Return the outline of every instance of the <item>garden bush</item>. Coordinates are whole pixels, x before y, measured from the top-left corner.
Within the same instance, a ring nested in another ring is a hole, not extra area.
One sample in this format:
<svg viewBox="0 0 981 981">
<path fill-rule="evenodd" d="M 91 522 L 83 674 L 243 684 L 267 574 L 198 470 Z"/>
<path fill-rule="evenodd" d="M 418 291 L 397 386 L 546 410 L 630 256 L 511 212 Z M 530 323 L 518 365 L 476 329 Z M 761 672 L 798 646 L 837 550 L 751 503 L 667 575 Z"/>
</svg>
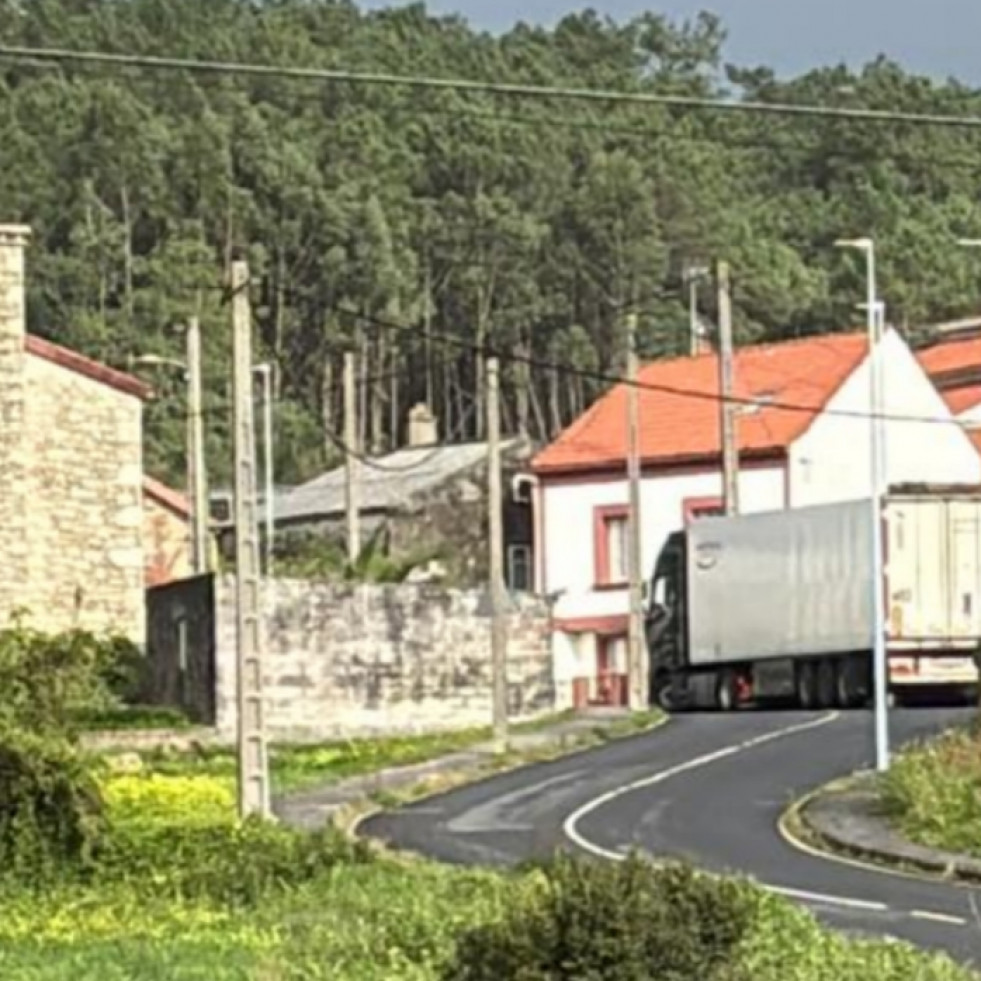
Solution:
<svg viewBox="0 0 981 981">
<path fill-rule="evenodd" d="M 50 737 L 8 730 L 0 734 L 0 876 L 15 877 L 34 884 L 50 881 L 52 877 L 75 873 L 90 864 L 104 832 L 104 817 L 98 788 L 92 776 L 70 744 Z"/>
<path fill-rule="evenodd" d="M 755 906 L 747 889 L 738 883 L 705 877 L 682 865 L 658 869 L 635 857 L 621 864 L 595 864 L 563 858 L 540 869 L 541 883 L 497 922 L 464 933 L 459 939 L 456 955 L 444 973 L 444 981 L 682 981 L 719 981 L 739 978 L 737 949 L 753 924 Z"/>
<path fill-rule="evenodd" d="M 169 896 L 177 900 L 205 900 L 225 906 L 250 906 L 269 893 L 296 887 L 310 881 L 338 865 L 370 861 L 372 853 L 365 845 L 352 841 L 331 826 L 315 832 L 303 832 L 256 818 L 240 822 L 203 824 L 126 826 L 112 830 L 98 856 L 98 874 L 102 884 L 122 883 L 159 898 Z"/>
</svg>

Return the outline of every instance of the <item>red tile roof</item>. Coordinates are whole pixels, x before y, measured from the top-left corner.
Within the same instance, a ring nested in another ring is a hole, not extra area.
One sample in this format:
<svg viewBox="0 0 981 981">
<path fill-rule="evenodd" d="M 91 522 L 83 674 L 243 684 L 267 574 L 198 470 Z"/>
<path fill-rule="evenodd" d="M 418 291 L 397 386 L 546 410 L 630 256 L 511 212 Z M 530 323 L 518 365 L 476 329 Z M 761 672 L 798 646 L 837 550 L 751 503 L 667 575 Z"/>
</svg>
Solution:
<svg viewBox="0 0 981 981">
<path fill-rule="evenodd" d="M 942 375 L 950 372 L 972 367 L 981 367 L 981 336 L 940 342 L 917 352 L 917 359 L 926 372 L 932 376 Z"/>
<path fill-rule="evenodd" d="M 25 345 L 27 352 L 55 364 L 125 393 L 144 400 L 152 396 L 153 389 L 140 379 L 91 359 L 73 350 L 61 346 L 35 335 L 27 335 Z"/>
<path fill-rule="evenodd" d="M 981 404 L 981 384 L 971 384 L 966 386 L 942 390 L 940 393 L 952 414 L 956 416 Z"/>
<path fill-rule="evenodd" d="M 740 453 L 757 457 L 783 453 L 797 439 L 866 356 L 867 341 L 865 333 L 848 333 L 742 348 L 737 352 L 735 362 L 735 393 L 738 398 L 759 399 L 761 405 L 742 408 L 737 427 Z M 705 463 L 719 459 L 720 443 L 717 355 L 711 354 L 655 362 L 641 369 L 640 384 L 655 387 L 640 390 L 640 443 L 643 462 L 659 464 Z M 544 475 L 608 469 L 623 466 L 626 454 L 627 387 L 619 384 L 594 404 L 532 462 L 535 471 Z M 764 405 L 766 399 L 806 408 L 802 410 Z"/>
<path fill-rule="evenodd" d="M 191 512 L 190 502 L 186 495 L 149 476 L 143 476 L 143 489 L 145 494 L 183 517 L 189 517 Z"/>
</svg>

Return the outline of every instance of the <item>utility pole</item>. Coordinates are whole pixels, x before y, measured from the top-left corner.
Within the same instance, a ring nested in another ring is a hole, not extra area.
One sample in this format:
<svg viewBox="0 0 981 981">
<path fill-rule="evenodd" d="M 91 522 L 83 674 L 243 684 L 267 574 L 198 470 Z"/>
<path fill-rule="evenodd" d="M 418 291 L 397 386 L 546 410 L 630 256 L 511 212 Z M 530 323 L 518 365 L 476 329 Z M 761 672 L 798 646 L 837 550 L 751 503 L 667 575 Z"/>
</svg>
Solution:
<svg viewBox="0 0 981 981">
<path fill-rule="evenodd" d="M 202 575 L 210 571 L 210 552 L 207 489 L 203 428 L 200 326 L 198 317 L 193 316 L 189 319 L 186 329 L 186 360 L 188 384 L 187 409 L 187 457 L 189 492 L 192 510 L 192 562 L 195 575 Z"/>
<path fill-rule="evenodd" d="M 272 363 L 254 365 L 254 371 L 262 378 L 263 440 L 264 510 L 265 536 L 265 576 L 270 581 L 273 575 L 275 532 L 274 493 L 274 457 L 272 407 L 273 399 L 272 372 L 274 367 Z"/>
<path fill-rule="evenodd" d="M 641 712 L 649 703 L 647 660 L 644 648 L 643 619 L 642 526 L 640 495 L 641 471 L 639 436 L 639 407 L 637 341 L 637 314 L 632 312 L 627 319 L 627 430 L 628 434 L 627 471 L 629 485 L 628 550 L 629 597 L 628 644 L 628 672 L 630 709 Z"/>
<path fill-rule="evenodd" d="M 260 581 L 260 556 L 257 509 L 252 353 L 252 330 L 248 265 L 241 260 L 232 263 L 233 369 L 234 425 L 236 590 L 237 622 L 237 668 L 239 813 L 242 818 L 252 815 L 269 816 L 270 804 L 267 751 L 264 728 L 262 645 L 264 641 Z"/>
<path fill-rule="evenodd" d="M 360 462 L 357 457 L 359 450 L 356 379 L 356 353 L 348 350 L 344 357 L 344 376 L 345 486 L 345 494 L 348 561 L 353 564 L 357 561 L 361 548 L 360 540 L 359 501 Z"/>
<path fill-rule="evenodd" d="M 719 329 L 719 377 L 722 451 L 725 513 L 730 516 L 739 514 L 739 467 L 736 426 L 737 405 L 734 400 L 734 383 L 733 379 L 734 363 L 730 275 L 728 263 L 721 261 L 717 265 L 717 277 Z"/>
<path fill-rule="evenodd" d="M 490 357 L 486 364 L 488 471 L 489 567 L 491 611 L 492 695 L 493 739 L 495 752 L 502 753 L 507 749 L 508 721 L 507 646 L 506 601 L 503 564 L 503 503 L 500 438 L 499 359 Z"/>
</svg>

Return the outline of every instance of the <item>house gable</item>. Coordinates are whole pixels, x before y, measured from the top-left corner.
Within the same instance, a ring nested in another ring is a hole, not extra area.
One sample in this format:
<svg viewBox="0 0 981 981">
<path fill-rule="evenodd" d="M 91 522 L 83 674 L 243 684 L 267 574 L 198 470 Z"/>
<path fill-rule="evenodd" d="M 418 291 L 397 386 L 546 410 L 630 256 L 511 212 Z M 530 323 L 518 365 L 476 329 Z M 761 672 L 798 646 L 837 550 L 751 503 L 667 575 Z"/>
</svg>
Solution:
<svg viewBox="0 0 981 981">
<path fill-rule="evenodd" d="M 890 484 L 915 483 L 974 484 L 981 481 L 981 460 L 966 430 L 952 418 L 949 408 L 916 357 L 896 330 L 889 330 L 883 339 L 881 353 L 883 361 L 883 404 L 886 471 Z M 789 470 L 789 498 L 792 507 L 852 499 L 869 494 L 871 461 L 870 450 L 870 362 L 866 357 L 831 400 L 826 411 L 791 446 Z"/>
</svg>

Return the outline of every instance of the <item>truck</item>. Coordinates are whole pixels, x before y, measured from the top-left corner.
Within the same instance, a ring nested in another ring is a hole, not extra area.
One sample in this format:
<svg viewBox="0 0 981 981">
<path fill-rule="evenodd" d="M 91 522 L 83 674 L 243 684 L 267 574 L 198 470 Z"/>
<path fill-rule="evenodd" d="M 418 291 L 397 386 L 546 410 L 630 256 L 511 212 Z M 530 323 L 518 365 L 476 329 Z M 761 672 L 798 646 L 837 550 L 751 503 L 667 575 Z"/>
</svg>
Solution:
<svg viewBox="0 0 981 981">
<path fill-rule="evenodd" d="M 903 487 L 882 496 L 877 512 L 868 498 L 757 514 L 702 518 L 669 536 L 657 559 L 647 595 L 645 622 L 652 701 L 671 712 L 698 707 L 728 710 L 773 699 L 790 700 L 804 708 L 861 706 L 872 696 L 874 627 L 872 521 L 878 512 L 882 525 L 882 578 L 875 587 L 883 590 L 889 697 L 892 702 L 915 690 L 955 689 L 965 694 L 977 691 L 981 617 L 981 490 Z"/>
</svg>

